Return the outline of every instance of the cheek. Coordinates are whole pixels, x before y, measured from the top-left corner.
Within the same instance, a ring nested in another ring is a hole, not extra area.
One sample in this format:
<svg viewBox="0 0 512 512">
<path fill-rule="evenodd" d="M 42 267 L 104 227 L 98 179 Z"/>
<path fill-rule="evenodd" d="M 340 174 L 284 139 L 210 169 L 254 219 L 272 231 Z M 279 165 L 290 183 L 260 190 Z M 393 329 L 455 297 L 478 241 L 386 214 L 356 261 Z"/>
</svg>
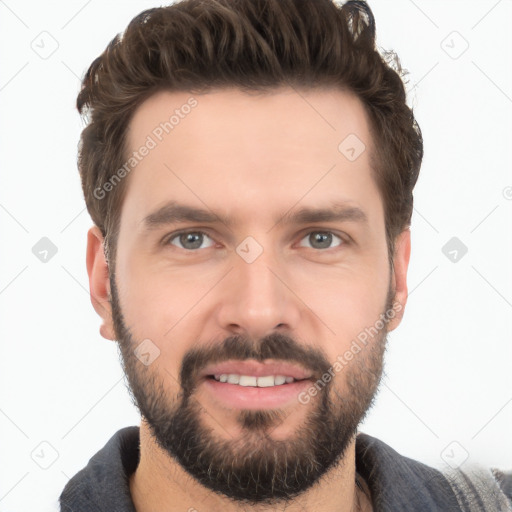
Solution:
<svg viewBox="0 0 512 512">
<path fill-rule="evenodd" d="M 175 322 L 174 318 L 179 300 L 183 298 L 179 285 L 169 287 L 169 280 L 164 278 L 163 274 L 152 270 L 144 256 L 125 245 L 123 251 L 119 250 L 116 265 L 116 281 L 119 293 L 119 298 L 125 323 L 130 329 L 134 337 L 138 340 L 146 339 L 159 340 L 172 328 Z"/>
<path fill-rule="evenodd" d="M 304 301 L 313 313 L 317 323 L 313 330 L 319 332 L 324 332 L 326 337 L 333 340 L 325 344 L 327 352 L 335 356 L 344 351 L 350 344 L 362 331 L 375 325 L 381 314 L 385 309 L 389 283 L 389 270 L 386 259 L 383 264 L 377 263 L 363 265 L 333 272 L 331 268 L 324 276 L 316 274 L 316 286 L 302 287 Z"/>
<path fill-rule="evenodd" d="M 204 338 L 203 326 L 205 322 L 202 316 L 207 301 L 201 301 L 218 279 L 211 272 L 201 277 L 183 269 L 172 269 L 167 265 L 153 261 L 144 254 L 126 251 L 116 270 L 120 301 L 125 323 L 129 328 L 137 345 L 148 338 L 158 347 L 159 356 L 152 368 L 173 386 L 178 382 L 179 365 L 186 353 L 196 341 Z"/>
</svg>

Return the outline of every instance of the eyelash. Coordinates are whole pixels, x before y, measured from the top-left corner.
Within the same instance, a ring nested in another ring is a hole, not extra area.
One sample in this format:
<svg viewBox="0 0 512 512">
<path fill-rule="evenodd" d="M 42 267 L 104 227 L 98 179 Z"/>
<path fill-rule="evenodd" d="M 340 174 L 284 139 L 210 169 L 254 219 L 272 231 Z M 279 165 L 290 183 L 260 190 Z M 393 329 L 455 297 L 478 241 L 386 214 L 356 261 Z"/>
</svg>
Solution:
<svg viewBox="0 0 512 512">
<path fill-rule="evenodd" d="M 305 232 L 301 239 L 302 240 L 313 233 L 330 234 L 337 238 L 341 241 L 339 245 L 330 248 L 324 249 L 316 249 L 319 252 L 326 252 L 332 249 L 335 249 L 348 244 L 349 242 L 346 237 L 343 237 L 330 230 L 322 230 L 316 229 Z M 162 243 L 165 245 L 171 245 L 171 241 L 177 238 L 182 235 L 193 234 L 199 234 L 204 235 L 209 238 L 213 241 L 213 238 L 209 236 L 206 232 L 198 230 L 186 230 L 173 233 L 165 238 Z M 187 249 L 177 246 L 173 246 L 184 251 L 192 253 L 204 249 Z M 311 249 L 315 250 L 312 246 Z"/>
</svg>

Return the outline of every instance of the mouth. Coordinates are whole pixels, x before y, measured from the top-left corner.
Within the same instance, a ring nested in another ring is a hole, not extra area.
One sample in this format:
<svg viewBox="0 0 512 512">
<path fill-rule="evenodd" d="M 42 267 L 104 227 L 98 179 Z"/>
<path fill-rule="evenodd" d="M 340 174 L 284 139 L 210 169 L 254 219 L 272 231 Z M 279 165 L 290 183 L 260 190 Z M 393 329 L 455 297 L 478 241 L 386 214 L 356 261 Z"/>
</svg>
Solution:
<svg viewBox="0 0 512 512">
<path fill-rule="evenodd" d="M 255 376 L 251 375 L 229 374 L 224 373 L 222 374 L 207 375 L 206 378 L 212 380 L 223 383 L 227 383 L 244 387 L 254 387 L 265 388 L 285 385 L 310 379 L 295 379 L 293 376 L 277 375 Z"/>
<path fill-rule="evenodd" d="M 283 362 L 270 362 L 262 363 L 255 361 L 228 361 L 207 367 L 201 377 L 206 390 L 214 402 L 225 408 L 234 409 L 264 409 L 290 406 L 297 402 L 299 394 L 312 384 L 312 374 L 302 367 Z"/>
<path fill-rule="evenodd" d="M 264 387 L 272 385 L 281 385 L 295 381 L 312 378 L 312 372 L 300 365 L 280 360 L 268 360 L 261 362 L 254 360 L 229 360 L 207 366 L 199 377 L 209 377 L 219 381 L 246 386 L 255 386 Z M 261 381 L 261 385 L 257 383 Z"/>
</svg>

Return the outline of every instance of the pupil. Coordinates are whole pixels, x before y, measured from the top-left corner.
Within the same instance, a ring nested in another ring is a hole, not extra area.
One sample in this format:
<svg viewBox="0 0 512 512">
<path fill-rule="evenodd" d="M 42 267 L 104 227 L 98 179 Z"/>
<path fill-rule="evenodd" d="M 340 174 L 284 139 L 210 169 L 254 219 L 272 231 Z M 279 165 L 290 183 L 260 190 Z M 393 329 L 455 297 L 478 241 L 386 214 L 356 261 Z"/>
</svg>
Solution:
<svg viewBox="0 0 512 512">
<path fill-rule="evenodd" d="M 198 233 L 187 233 L 182 235 L 181 234 L 181 239 L 180 241 L 184 247 L 189 248 L 199 248 L 201 245 L 201 239 L 202 235 Z M 187 246 L 188 241 L 192 243 L 192 247 L 189 245 Z M 195 237 L 195 242 L 194 240 Z"/>
<path fill-rule="evenodd" d="M 321 247 L 323 248 L 327 248 L 329 247 L 331 242 L 332 236 L 331 234 L 323 233 L 316 233 L 312 235 L 315 237 L 315 243 L 320 242 Z"/>
</svg>

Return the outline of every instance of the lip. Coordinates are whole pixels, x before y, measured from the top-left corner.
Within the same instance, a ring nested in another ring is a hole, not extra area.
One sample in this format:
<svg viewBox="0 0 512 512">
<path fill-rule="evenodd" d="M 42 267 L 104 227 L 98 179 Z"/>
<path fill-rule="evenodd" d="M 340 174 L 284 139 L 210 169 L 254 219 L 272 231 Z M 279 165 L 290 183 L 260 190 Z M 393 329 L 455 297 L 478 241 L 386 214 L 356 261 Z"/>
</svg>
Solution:
<svg viewBox="0 0 512 512">
<path fill-rule="evenodd" d="M 309 379 L 297 381 L 292 383 L 269 387 L 262 388 L 249 386 L 246 387 L 234 384 L 224 383 L 205 377 L 203 377 L 202 382 L 206 390 L 216 402 L 229 409 L 241 409 L 250 410 L 275 408 L 288 406 L 294 403 L 300 403 L 298 398 L 300 393 L 312 384 Z"/>
<path fill-rule="evenodd" d="M 204 378 L 212 375 L 227 374 L 234 374 L 260 377 L 264 376 L 275 375 L 290 376 L 297 380 L 311 379 L 312 373 L 301 366 L 282 361 L 269 360 L 262 363 L 254 360 L 247 360 L 243 361 L 237 360 L 230 360 L 224 362 L 213 364 L 206 367 L 200 374 L 200 378 Z"/>
</svg>

